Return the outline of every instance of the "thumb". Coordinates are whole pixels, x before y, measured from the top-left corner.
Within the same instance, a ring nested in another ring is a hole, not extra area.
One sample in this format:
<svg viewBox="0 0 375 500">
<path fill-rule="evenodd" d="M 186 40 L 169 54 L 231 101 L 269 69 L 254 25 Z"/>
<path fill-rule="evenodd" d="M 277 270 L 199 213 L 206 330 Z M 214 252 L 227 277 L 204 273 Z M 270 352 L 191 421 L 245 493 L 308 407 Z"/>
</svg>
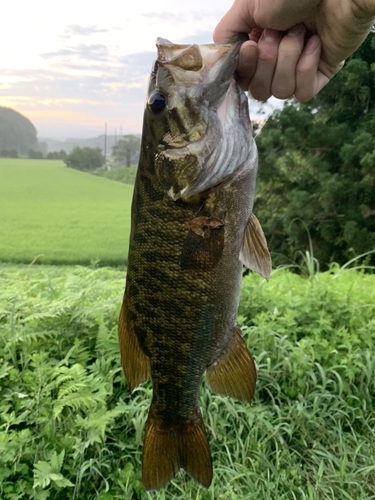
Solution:
<svg viewBox="0 0 375 500">
<path fill-rule="evenodd" d="M 251 33 L 252 28 L 256 27 L 253 17 L 249 14 L 248 10 L 243 5 L 247 2 L 235 1 L 230 9 L 219 22 L 214 31 L 213 36 L 214 42 L 226 41 L 239 33 Z"/>
</svg>

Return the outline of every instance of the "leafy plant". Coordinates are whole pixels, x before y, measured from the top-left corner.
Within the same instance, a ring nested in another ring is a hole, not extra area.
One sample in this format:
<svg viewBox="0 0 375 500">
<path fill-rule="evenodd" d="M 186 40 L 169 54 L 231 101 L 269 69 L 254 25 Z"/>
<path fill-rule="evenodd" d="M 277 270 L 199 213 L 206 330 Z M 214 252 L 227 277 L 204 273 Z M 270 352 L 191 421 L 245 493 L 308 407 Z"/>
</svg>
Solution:
<svg viewBox="0 0 375 500">
<path fill-rule="evenodd" d="M 244 337 L 257 363 L 258 379 L 255 401 L 251 406 L 212 394 L 202 385 L 200 401 L 210 443 L 214 467 L 214 480 L 207 491 L 183 473 L 157 494 L 145 492 L 141 482 L 142 437 L 151 396 L 151 384 L 138 387 L 130 396 L 121 370 L 117 336 L 117 321 L 124 285 L 124 272 L 104 268 L 21 267 L 1 265 L 0 275 L 0 499 L 66 500 L 168 499 L 233 500 L 239 498 L 247 500 L 302 499 L 319 500 L 370 499 L 375 494 L 375 277 L 358 270 L 336 266 L 324 273 L 316 273 L 306 278 L 283 269 L 276 270 L 268 283 L 255 274 L 244 278 L 239 317 Z"/>
</svg>

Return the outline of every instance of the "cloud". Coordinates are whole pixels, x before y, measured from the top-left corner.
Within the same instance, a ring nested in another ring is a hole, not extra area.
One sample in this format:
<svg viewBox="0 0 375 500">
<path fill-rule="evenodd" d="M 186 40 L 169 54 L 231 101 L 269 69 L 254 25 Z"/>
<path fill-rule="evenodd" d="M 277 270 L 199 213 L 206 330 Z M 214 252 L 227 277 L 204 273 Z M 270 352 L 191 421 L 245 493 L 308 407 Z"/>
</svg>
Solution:
<svg viewBox="0 0 375 500">
<path fill-rule="evenodd" d="M 190 36 L 184 37 L 178 40 L 178 43 L 183 44 L 208 44 L 213 43 L 212 38 L 212 32 L 210 31 L 202 31 Z"/>
<path fill-rule="evenodd" d="M 42 64 L 38 69 L 7 69 L 0 67 L 0 73 L 3 77 L 0 87 L 0 105 L 9 106 L 31 117 L 40 135 L 53 135 L 56 129 L 60 135 L 64 134 L 71 135 L 75 126 L 78 135 L 82 135 L 82 129 L 92 130 L 102 127 L 104 122 L 113 127 L 123 126 L 124 133 L 137 132 L 141 131 L 142 117 L 147 86 L 147 80 L 156 57 L 156 49 L 124 54 L 117 49 L 115 43 L 111 44 L 99 37 L 94 43 L 81 43 L 88 41 L 87 37 L 98 29 L 95 25 L 85 26 L 69 25 L 70 33 L 77 34 L 78 38 L 72 38 L 56 48 L 42 54 L 38 62 Z M 197 29 L 195 34 L 183 37 L 183 31 L 179 32 L 181 38 L 172 40 L 179 43 L 210 43 L 211 32 Z M 69 131 L 69 119 L 73 129 Z M 157 14 L 150 12 L 150 17 Z"/>
<path fill-rule="evenodd" d="M 156 47 L 154 52 L 150 52 L 150 51 L 133 54 L 126 55 L 119 58 L 119 62 L 122 68 L 125 70 L 128 77 L 144 77 L 149 75 L 151 71 L 153 63 L 156 58 Z"/>
<path fill-rule="evenodd" d="M 68 26 L 65 31 L 66 34 L 70 35 L 87 36 L 94 35 L 100 33 L 107 33 L 111 31 L 110 29 L 103 29 L 99 28 L 95 25 L 86 26 L 82 26 L 77 24 L 73 24 L 73 25 Z"/>
<path fill-rule="evenodd" d="M 53 52 L 44 53 L 40 55 L 44 59 L 57 59 L 71 57 L 76 57 L 79 59 L 89 61 L 106 61 L 108 58 L 108 50 L 106 46 L 102 44 L 78 44 L 77 46 L 58 50 Z"/>
<path fill-rule="evenodd" d="M 152 12 L 142 13 L 141 16 L 147 19 L 149 19 L 153 21 L 166 22 L 170 22 L 170 21 L 174 22 L 179 21 L 181 20 L 181 16 L 179 16 L 171 12 L 163 11 L 159 11 L 157 12 Z"/>
</svg>

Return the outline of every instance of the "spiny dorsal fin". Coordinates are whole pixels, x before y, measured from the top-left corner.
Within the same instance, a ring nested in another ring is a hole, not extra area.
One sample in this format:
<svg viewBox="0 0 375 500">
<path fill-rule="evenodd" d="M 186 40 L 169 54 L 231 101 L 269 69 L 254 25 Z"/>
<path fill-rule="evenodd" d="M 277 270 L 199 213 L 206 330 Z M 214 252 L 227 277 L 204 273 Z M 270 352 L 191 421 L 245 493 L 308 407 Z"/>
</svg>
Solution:
<svg viewBox="0 0 375 500">
<path fill-rule="evenodd" d="M 240 255 L 240 259 L 244 265 L 246 267 L 253 271 L 258 273 L 267 280 L 269 279 L 272 268 L 271 257 L 267 246 L 267 242 L 260 224 L 256 216 L 252 214 L 248 221 L 245 231 L 243 245 Z"/>
<path fill-rule="evenodd" d="M 211 390 L 220 395 L 233 397 L 241 401 L 251 401 L 254 395 L 257 376 L 255 365 L 251 355 L 241 335 L 241 330 L 238 324 L 233 328 L 233 337 L 226 353 L 207 369 L 206 378 L 207 383 Z"/>
</svg>

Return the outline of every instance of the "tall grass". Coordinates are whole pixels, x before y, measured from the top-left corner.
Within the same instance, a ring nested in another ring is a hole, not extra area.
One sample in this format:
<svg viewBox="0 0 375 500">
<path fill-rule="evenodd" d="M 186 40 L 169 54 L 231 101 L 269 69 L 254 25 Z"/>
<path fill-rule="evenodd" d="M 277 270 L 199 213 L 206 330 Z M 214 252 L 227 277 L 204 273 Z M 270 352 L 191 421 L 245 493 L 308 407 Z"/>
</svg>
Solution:
<svg viewBox="0 0 375 500">
<path fill-rule="evenodd" d="M 123 273 L 108 269 L 2 266 L 0 273 L 0 499 L 116 499 L 215 500 L 342 499 L 369 500 L 375 496 L 375 277 L 353 270 L 333 270 L 307 279 L 279 269 L 267 284 L 256 275 L 246 277 L 243 284 L 239 318 L 245 339 L 256 361 L 259 376 L 255 401 L 250 405 L 214 395 L 202 385 L 200 401 L 210 443 L 214 467 L 213 484 L 205 491 L 183 473 L 159 493 L 146 493 L 141 483 L 140 468 L 143 431 L 151 396 L 151 384 L 140 387 L 130 396 L 120 369 L 116 325 L 124 284 Z"/>
</svg>

